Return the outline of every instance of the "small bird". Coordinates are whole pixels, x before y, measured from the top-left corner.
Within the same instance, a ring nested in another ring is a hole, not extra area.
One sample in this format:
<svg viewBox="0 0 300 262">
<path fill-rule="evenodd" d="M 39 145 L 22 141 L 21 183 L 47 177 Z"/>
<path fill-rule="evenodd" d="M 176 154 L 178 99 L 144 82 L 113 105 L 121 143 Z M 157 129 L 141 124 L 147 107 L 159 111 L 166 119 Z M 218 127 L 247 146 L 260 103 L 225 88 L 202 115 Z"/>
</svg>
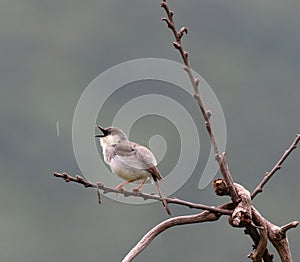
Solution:
<svg viewBox="0 0 300 262">
<path fill-rule="evenodd" d="M 164 195 L 163 194 L 158 183 L 158 180 L 162 180 L 160 173 L 156 166 L 157 162 L 152 152 L 147 148 L 136 143 L 129 141 L 125 133 L 120 128 L 114 127 L 110 127 L 104 128 L 97 126 L 103 133 L 94 137 L 99 137 L 101 146 L 103 151 L 104 161 L 110 166 L 113 173 L 126 181 L 114 188 L 118 190 L 124 187 L 124 185 L 141 180 L 141 183 L 137 187 L 132 190 L 136 191 L 140 191 L 142 187 L 148 178 L 152 177 L 153 180 L 166 211 L 170 216 L 171 213 Z"/>
</svg>

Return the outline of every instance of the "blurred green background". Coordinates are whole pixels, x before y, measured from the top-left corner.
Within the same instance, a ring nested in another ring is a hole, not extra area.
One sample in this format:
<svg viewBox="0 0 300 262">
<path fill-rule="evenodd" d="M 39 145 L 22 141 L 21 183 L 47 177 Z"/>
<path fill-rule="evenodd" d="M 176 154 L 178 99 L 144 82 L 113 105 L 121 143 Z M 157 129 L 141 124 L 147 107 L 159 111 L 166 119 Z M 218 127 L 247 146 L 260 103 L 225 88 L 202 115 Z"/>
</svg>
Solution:
<svg viewBox="0 0 300 262">
<path fill-rule="evenodd" d="M 77 102 L 87 85 L 104 70 L 125 61 L 139 58 L 154 57 L 180 61 L 178 54 L 172 46 L 173 37 L 160 19 L 164 14 L 160 7 L 160 1 L 70 0 L 1 0 L 0 5 L 0 78 L 1 83 L 0 110 L 1 123 L 0 152 L 1 179 L 0 188 L 0 261 L 45 261 L 119 261 L 146 232 L 167 217 L 159 204 L 137 206 L 121 204 L 105 197 L 100 208 L 93 190 L 86 190 L 75 184 L 66 184 L 51 175 L 56 171 L 66 171 L 72 174 L 80 174 L 72 149 L 72 119 Z M 204 77 L 213 89 L 222 105 L 226 119 L 228 135 L 227 156 L 234 179 L 253 190 L 263 176 L 275 163 L 300 130 L 299 115 L 300 83 L 300 15 L 300 1 L 296 0 L 227 0 L 188 0 L 184 1 L 170 0 L 171 8 L 175 10 L 175 16 L 178 27 L 183 25 L 189 27 L 189 34 L 184 39 L 185 47 L 189 50 L 192 67 Z M 251 249 L 251 241 L 242 231 L 228 226 L 226 218 L 221 218 L 219 222 L 172 228 L 158 237 L 135 261 L 246 261 Z M 286 161 L 281 171 L 274 176 L 265 189 L 255 200 L 255 205 L 266 218 L 279 225 L 300 219 L 300 210 L 297 203 L 300 197 L 299 187 L 300 152 L 298 148 Z M 201 191 L 197 188 L 199 179 L 196 171 L 188 182 L 174 195 L 185 199 L 211 205 L 217 205 L 229 200 L 215 197 L 210 187 Z M 299 243 L 299 229 L 289 231 L 289 239 L 295 262 L 300 260 Z M 171 206 L 174 215 L 196 213 L 186 208 Z M 56 122 L 60 124 L 60 136 L 56 131 Z"/>
</svg>

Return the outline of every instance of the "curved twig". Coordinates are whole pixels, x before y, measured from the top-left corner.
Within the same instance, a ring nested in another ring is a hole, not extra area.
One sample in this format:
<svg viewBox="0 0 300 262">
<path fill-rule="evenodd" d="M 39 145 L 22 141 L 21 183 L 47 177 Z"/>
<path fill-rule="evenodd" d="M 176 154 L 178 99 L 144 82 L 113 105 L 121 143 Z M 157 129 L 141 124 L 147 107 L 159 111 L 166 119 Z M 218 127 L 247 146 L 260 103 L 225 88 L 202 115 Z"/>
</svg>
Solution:
<svg viewBox="0 0 300 262">
<path fill-rule="evenodd" d="M 130 251 L 125 257 L 122 261 L 123 262 L 130 262 L 149 245 L 154 238 L 167 229 L 178 225 L 198 223 L 215 221 L 219 219 L 220 215 L 216 214 L 217 213 L 212 213 L 209 211 L 203 211 L 202 213 L 194 215 L 180 216 L 172 218 L 170 218 L 164 221 L 157 225 L 148 232 Z M 230 204 L 225 204 L 225 205 L 218 207 L 222 210 L 224 208 L 226 211 Z"/>
</svg>

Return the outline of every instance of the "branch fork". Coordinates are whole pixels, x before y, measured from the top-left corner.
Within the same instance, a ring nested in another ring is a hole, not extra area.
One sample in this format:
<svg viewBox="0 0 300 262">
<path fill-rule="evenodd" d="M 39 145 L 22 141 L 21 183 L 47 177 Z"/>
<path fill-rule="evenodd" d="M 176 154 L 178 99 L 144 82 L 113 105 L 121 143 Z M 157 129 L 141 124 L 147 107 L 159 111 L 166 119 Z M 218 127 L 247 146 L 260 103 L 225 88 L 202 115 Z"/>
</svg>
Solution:
<svg viewBox="0 0 300 262">
<path fill-rule="evenodd" d="M 251 193 L 243 186 L 234 182 L 230 172 L 225 152 L 220 152 L 210 119 L 212 112 L 204 106 L 199 89 L 199 79 L 195 78 L 189 63 L 189 55 L 182 43 L 182 37 L 188 33 L 186 26 L 177 31 L 174 21 L 174 13 L 168 6 L 167 0 L 162 0 L 161 7 L 166 11 L 166 17 L 161 18 L 172 32 L 175 39 L 173 43 L 174 48 L 179 51 L 182 58 L 185 70 L 191 82 L 194 92 L 194 97 L 198 104 L 215 154 L 215 158 L 220 168 L 223 179 L 216 179 L 213 183 L 213 187 L 216 195 L 223 196 L 230 196 L 232 202 L 216 207 L 190 202 L 172 197 L 165 198 L 168 203 L 182 205 L 191 208 L 204 210 L 200 214 L 172 217 L 162 222 L 149 231 L 131 250 L 122 261 L 127 262 L 131 261 L 150 244 L 155 237 L 167 229 L 174 226 L 186 224 L 200 223 L 216 221 L 223 215 L 227 215 L 229 224 L 235 227 L 245 227 L 245 234 L 249 235 L 253 241 L 253 250 L 248 257 L 255 262 L 272 262 L 274 257 L 267 249 L 268 239 L 277 250 L 282 262 L 292 262 L 292 258 L 288 242 L 286 235 L 287 231 L 298 226 L 299 222 L 295 221 L 289 223 L 281 227 L 272 224 L 259 213 L 252 204 L 252 200 L 263 191 L 263 188 L 273 175 L 281 168 L 283 163 L 291 153 L 297 146 L 300 140 L 300 134 L 297 134 L 295 139 L 276 164 L 271 171 L 265 173 L 265 175 L 254 191 Z M 80 184 L 87 188 L 93 188 L 97 190 L 98 201 L 101 205 L 100 190 L 105 194 L 112 193 L 122 194 L 125 197 L 140 197 L 145 200 L 149 199 L 162 201 L 158 195 L 132 191 L 118 190 L 109 187 L 100 182 L 98 183 L 92 183 L 79 176 L 72 177 L 66 173 L 54 173 L 55 177 L 61 178 L 66 182 L 72 182 Z"/>
</svg>

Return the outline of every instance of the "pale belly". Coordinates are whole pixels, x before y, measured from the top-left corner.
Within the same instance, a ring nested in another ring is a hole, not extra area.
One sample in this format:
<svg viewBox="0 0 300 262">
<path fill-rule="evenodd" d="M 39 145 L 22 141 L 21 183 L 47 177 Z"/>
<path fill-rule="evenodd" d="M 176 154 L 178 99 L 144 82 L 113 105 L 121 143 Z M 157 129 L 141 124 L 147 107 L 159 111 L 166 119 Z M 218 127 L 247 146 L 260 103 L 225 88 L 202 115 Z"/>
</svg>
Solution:
<svg viewBox="0 0 300 262">
<path fill-rule="evenodd" d="M 141 169 L 137 169 L 129 166 L 124 163 L 120 163 L 120 161 L 119 160 L 116 164 L 112 159 L 111 164 L 111 171 L 119 177 L 127 181 L 134 181 L 141 180 L 147 178 L 151 176 L 151 174 L 149 171 Z"/>
</svg>

